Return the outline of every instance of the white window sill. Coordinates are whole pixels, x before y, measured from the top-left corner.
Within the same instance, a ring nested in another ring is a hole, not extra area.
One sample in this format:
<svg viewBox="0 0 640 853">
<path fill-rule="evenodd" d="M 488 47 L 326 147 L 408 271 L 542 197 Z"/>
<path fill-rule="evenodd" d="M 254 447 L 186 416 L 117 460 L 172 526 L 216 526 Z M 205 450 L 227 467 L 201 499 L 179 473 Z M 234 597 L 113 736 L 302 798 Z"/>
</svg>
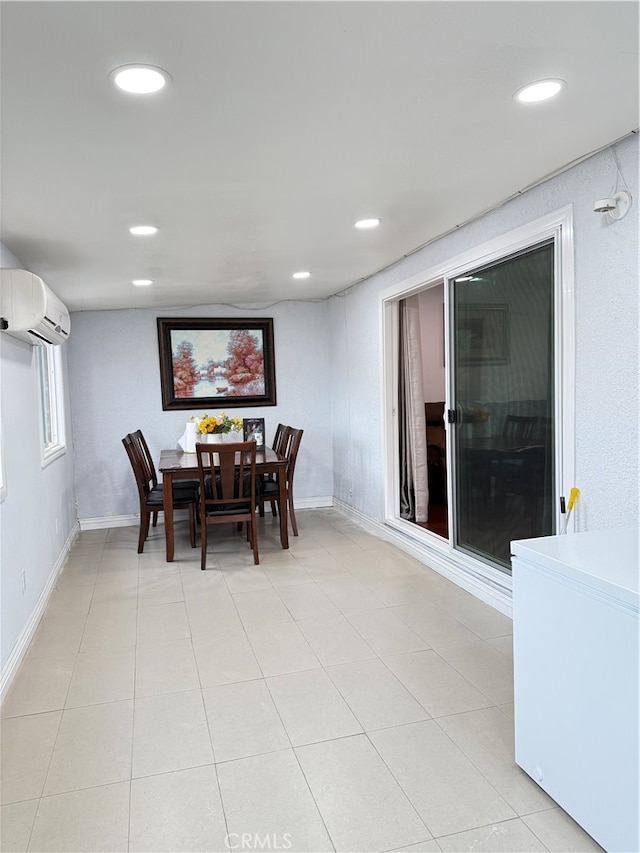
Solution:
<svg viewBox="0 0 640 853">
<path fill-rule="evenodd" d="M 59 445 L 51 445 L 43 449 L 42 460 L 42 468 L 46 467 L 54 461 L 66 453 L 66 445 Z"/>
</svg>

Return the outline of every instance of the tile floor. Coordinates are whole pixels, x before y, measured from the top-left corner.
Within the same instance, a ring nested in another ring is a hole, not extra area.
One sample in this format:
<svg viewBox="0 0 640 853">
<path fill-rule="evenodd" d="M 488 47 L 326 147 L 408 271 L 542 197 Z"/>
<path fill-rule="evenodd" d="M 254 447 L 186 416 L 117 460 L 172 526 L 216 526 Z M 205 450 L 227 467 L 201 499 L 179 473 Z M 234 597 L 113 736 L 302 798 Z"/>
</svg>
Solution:
<svg viewBox="0 0 640 853">
<path fill-rule="evenodd" d="M 163 559 L 163 527 L 153 531 L 142 556 L 136 554 L 136 528 L 119 528 L 81 533 L 75 544 L 32 643 L 2 709 L 1 851 L 175 851 L 280 850 L 305 851 L 589 851 L 601 849 L 514 764 L 510 620 L 384 541 L 371 536 L 333 509 L 299 512 L 300 535 L 287 553 L 279 549 L 277 526 L 269 516 L 260 525 L 261 564 L 255 567 L 245 541 L 230 528 L 213 541 L 205 574 L 199 570 L 199 551 L 189 549 L 185 528 L 179 525 L 177 559 L 169 565 Z"/>
</svg>

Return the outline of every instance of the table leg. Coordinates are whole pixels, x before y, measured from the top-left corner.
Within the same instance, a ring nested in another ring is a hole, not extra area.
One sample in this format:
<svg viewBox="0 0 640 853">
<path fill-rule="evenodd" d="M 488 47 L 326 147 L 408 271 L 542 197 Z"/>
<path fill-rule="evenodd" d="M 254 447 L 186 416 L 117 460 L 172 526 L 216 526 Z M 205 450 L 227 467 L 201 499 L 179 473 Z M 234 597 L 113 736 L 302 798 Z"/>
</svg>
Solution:
<svg viewBox="0 0 640 853">
<path fill-rule="evenodd" d="M 286 488 L 286 476 L 283 470 L 277 473 L 279 488 L 280 529 L 281 544 L 283 549 L 289 549 L 288 532 L 288 514 Z"/>
<path fill-rule="evenodd" d="M 163 474 L 163 504 L 166 547 L 166 561 L 171 562 L 174 558 L 174 529 L 173 506 L 173 492 L 172 488 L 173 476 L 169 471 Z"/>
</svg>

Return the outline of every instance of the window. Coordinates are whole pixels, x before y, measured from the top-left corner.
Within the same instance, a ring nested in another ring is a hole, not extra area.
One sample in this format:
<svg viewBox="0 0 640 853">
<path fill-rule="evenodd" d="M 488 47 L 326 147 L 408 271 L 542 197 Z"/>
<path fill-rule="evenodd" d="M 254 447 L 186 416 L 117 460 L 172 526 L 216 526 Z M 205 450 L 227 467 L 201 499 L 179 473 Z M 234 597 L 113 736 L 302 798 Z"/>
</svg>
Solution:
<svg viewBox="0 0 640 853">
<path fill-rule="evenodd" d="M 60 348 L 48 345 L 39 345 L 36 349 L 36 355 L 38 367 L 40 391 L 41 417 L 42 452 L 43 467 L 66 451 L 63 408 L 62 365 Z"/>
<path fill-rule="evenodd" d="M 0 425 L 0 502 L 2 502 L 6 496 L 7 493 L 4 466 L 4 459 L 2 437 L 2 430 Z"/>
</svg>

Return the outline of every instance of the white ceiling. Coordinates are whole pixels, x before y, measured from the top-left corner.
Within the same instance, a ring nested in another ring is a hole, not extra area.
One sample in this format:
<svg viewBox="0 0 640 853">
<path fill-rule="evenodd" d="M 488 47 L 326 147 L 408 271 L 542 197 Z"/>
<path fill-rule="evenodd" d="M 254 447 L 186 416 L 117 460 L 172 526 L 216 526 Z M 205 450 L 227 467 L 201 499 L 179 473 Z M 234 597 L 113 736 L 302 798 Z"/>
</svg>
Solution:
<svg viewBox="0 0 640 853">
<path fill-rule="evenodd" d="M 580 157 L 627 134 L 638 127 L 638 3 L 632 2 L 180 2 L 5 2 L 1 3 L 2 241 L 74 310 L 321 298 L 340 291 Z M 161 66 L 173 76 L 171 88 L 156 97 L 128 96 L 115 90 L 107 77 L 112 69 L 132 61 Z M 524 107 L 511 97 L 521 85 L 549 76 L 567 81 L 565 93 L 548 103 Z M 150 222 L 162 228 L 156 237 L 133 238 L 128 226 Z M 356 231 L 355 219 L 380 216 L 383 224 L 375 231 Z M 154 278 L 152 288 L 133 288 L 131 278 Z M 311 278 L 301 283 L 290 278 L 296 270 L 311 270 Z"/>
</svg>

